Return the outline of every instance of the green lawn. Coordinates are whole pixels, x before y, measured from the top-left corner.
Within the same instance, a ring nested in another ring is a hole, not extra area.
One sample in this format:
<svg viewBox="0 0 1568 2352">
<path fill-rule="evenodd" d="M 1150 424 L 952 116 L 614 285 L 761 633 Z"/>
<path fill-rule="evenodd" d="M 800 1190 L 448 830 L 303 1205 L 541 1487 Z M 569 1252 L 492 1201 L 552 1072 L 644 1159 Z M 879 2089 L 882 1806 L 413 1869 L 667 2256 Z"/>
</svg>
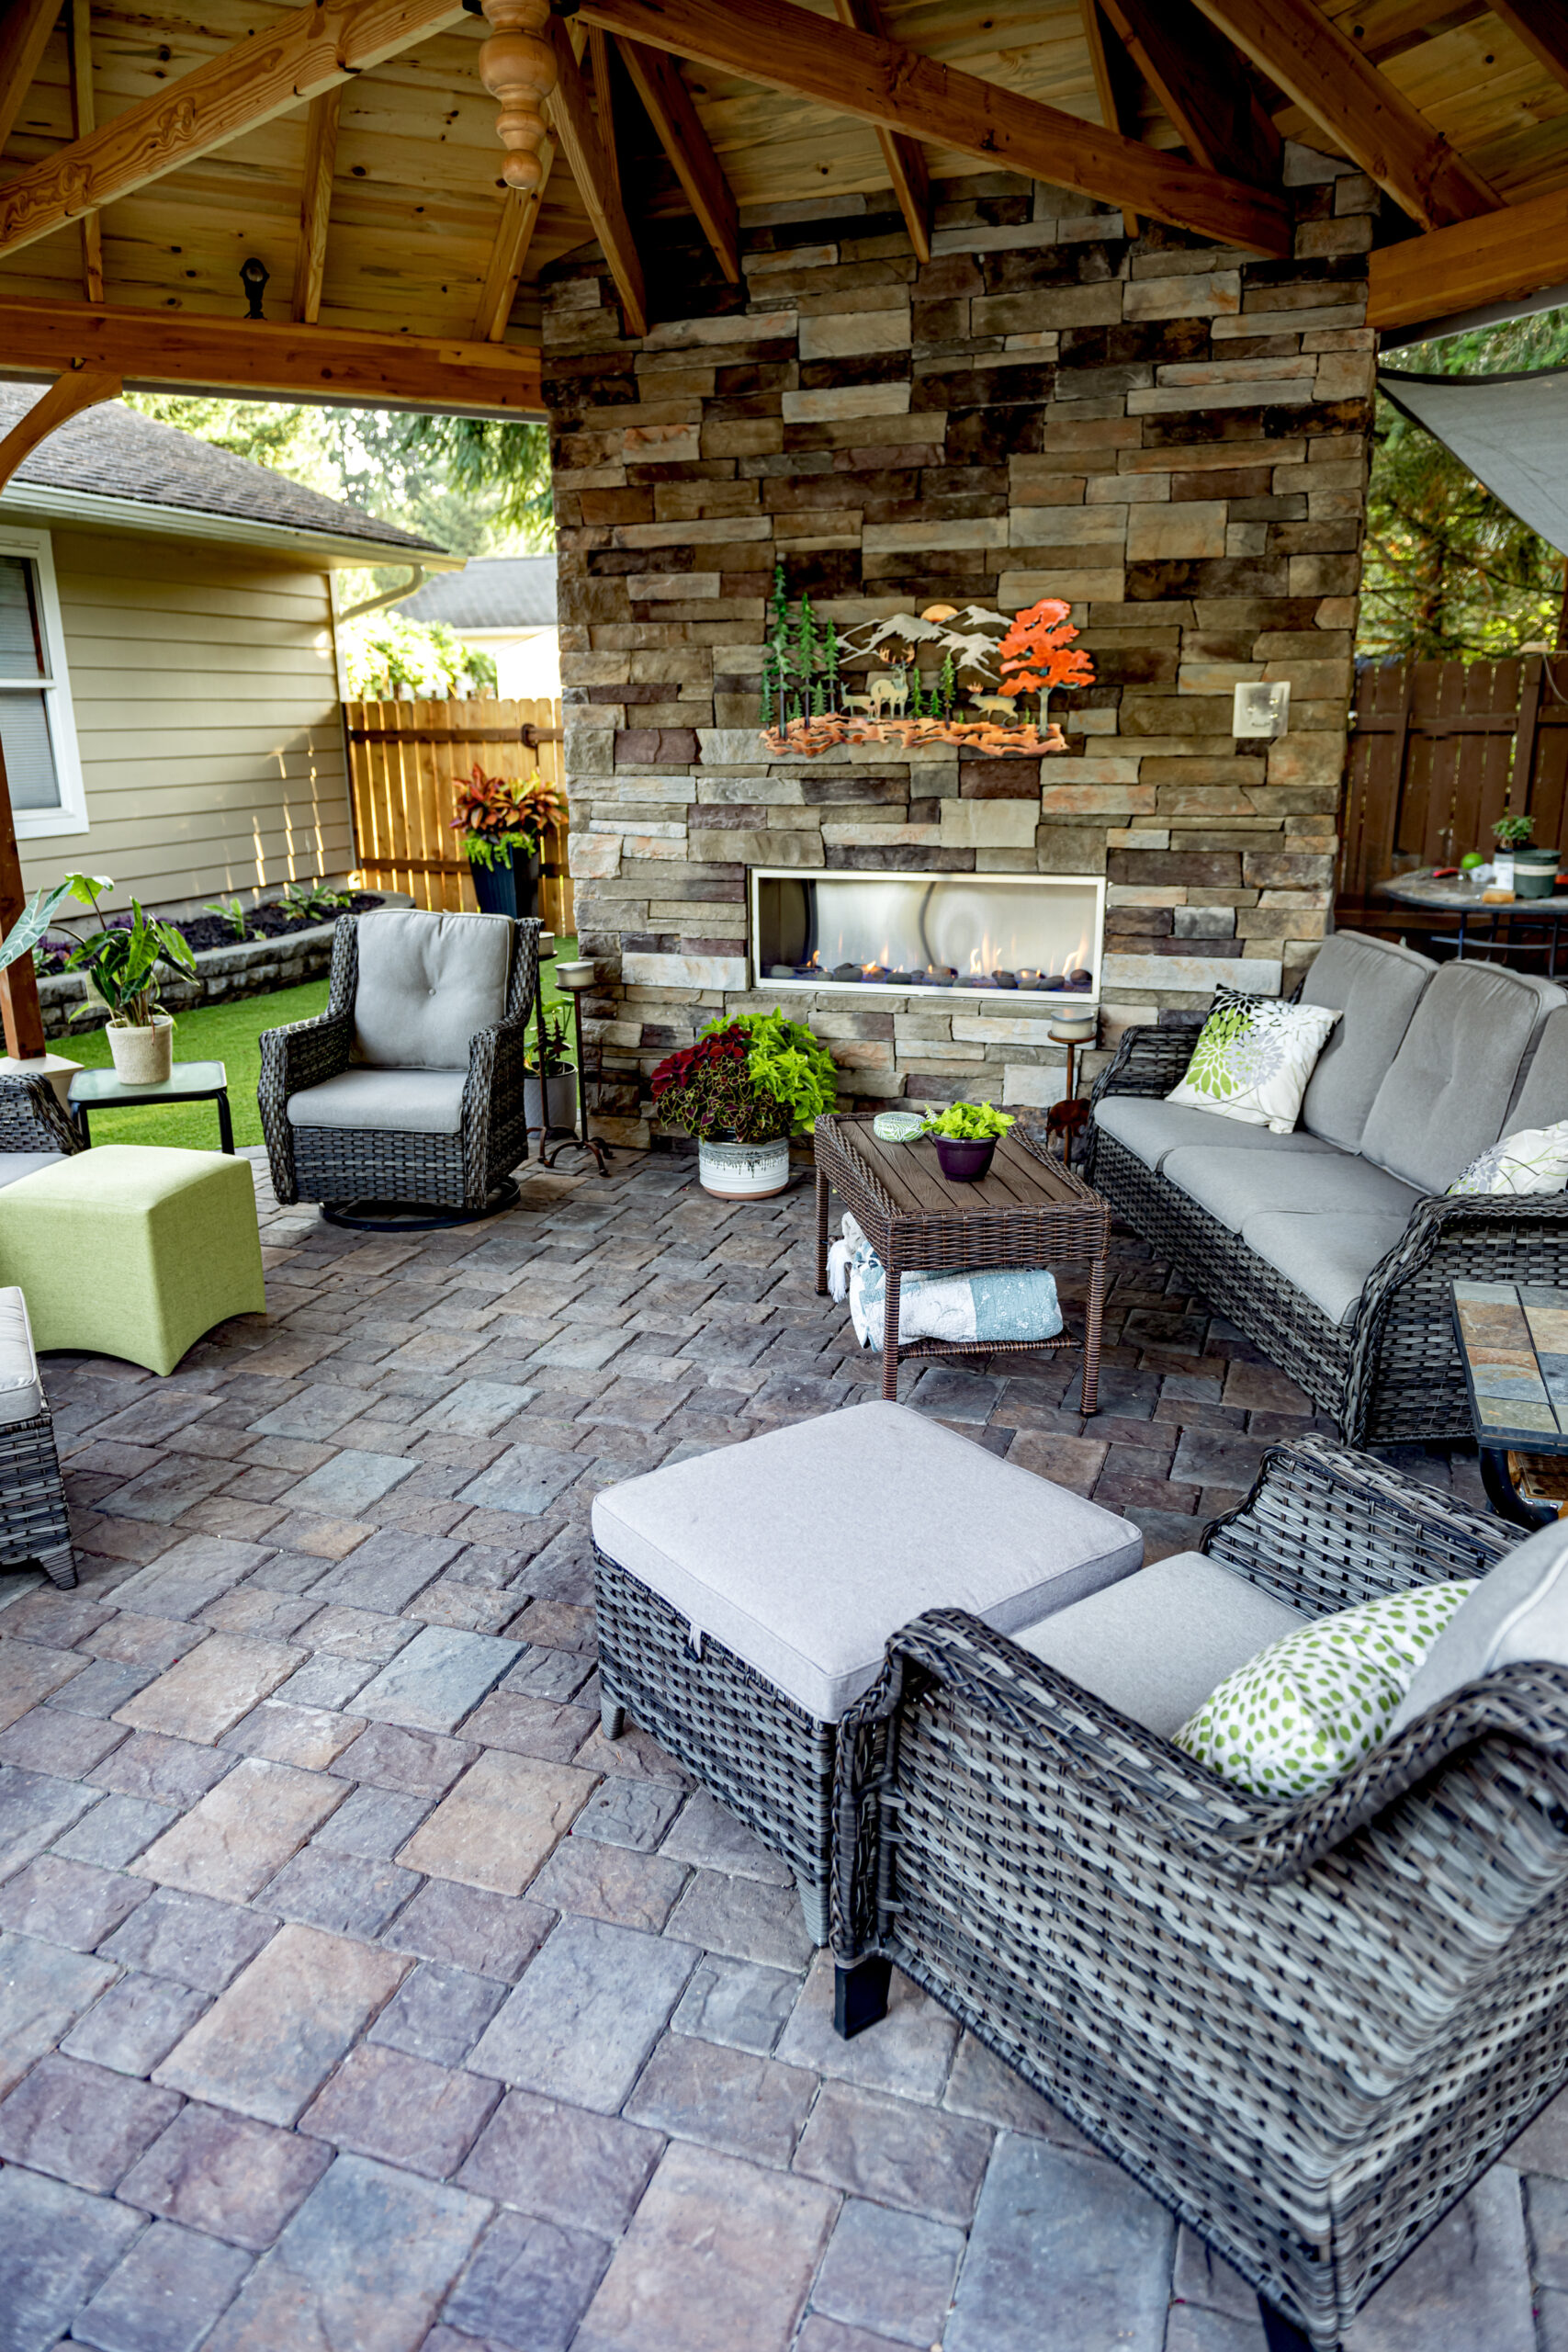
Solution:
<svg viewBox="0 0 1568 2352">
<path fill-rule="evenodd" d="M 176 1061 L 220 1060 L 225 1063 L 236 1147 L 258 1146 L 263 1140 L 255 1094 L 260 1074 L 259 1035 L 265 1030 L 309 1018 L 326 1008 L 329 983 L 324 979 L 265 995 L 196 1008 L 177 1016 L 173 1051 Z M 91 1130 L 94 1144 L 123 1143 L 218 1150 L 218 1108 L 209 1102 L 92 1113 Z M 106 1035 L 100 1027 L 51 1042 L 51 1048 L 88 1067 L 108 1067 L 111 1059 Z M 551 967 L 546 969 L 544 995 L 547 1005 L 561 1001 Z M 567 961 L 577 953 L 574 939 L 559 938 L 557 953 Z"/>
</svg>

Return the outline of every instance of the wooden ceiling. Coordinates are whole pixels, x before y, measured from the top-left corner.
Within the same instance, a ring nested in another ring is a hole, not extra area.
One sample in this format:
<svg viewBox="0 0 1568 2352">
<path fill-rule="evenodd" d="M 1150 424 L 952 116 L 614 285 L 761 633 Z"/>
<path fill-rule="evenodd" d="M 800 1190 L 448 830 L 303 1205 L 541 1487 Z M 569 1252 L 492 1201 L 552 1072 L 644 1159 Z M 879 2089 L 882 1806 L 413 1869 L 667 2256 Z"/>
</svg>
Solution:
<svg viewBox="0 0 1568 2352">
<path fill-rule="evenodd" d="M 536 405 L 537 274 L 596 233 L 610 250 L 635 317 L 637 222 L 694 209 L 726 266 L 733 266 L 735 210 L 897 188 L 919 239 L 926 179 L 1014 168 L 1264 251 L 1281 249 L 1280 139 L 1299 140 L 1373 168 L 1409 221 L 1373 267 L 1375 313 L 1391 323 L 1568 279 L 1568 0 L 582 0 L 575 19 L 542 28 L 562 62 L 539 158 L 548 168 L 541 197 L 507 184 L 494 88 L 525 72 L 502 47 L 540 30 L 544 0 L 487 0 L 488 22 L 455 0 L 152 0 L 149 6 L 8 0 L 0 36 L 0 372 L 85 366 L 121 379 L 525 412 Z M 248 325 L 241 266 L 254 258 L 267 270 L 261 330 Z M 183 111 L 166 101 L 195 73 Z"/>
</svg>

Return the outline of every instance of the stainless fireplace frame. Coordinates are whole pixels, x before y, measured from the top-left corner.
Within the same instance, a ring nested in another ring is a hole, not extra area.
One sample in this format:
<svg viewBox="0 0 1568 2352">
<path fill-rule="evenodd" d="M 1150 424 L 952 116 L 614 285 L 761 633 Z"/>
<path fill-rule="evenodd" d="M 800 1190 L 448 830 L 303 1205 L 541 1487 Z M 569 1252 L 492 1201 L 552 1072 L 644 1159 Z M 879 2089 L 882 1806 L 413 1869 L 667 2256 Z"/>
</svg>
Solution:
<svg viewBox="0 0 1568 2352">
<path fill-rule="evenodd" d="M 749 868 L 747 957 L 752 987 L 759 992 L 851 993 L 878 1001 L 916 997 L 1040 1007 L 1043 1012 L 1075 1009 L 1082 1012 L 1099 1005 L 1104 945 L 1106 881 L 1103 876 L 1082 874 L 1021 874 L 761 866 Z M 818 887 L 890 883 L 901 885 L 967 884 L 1034 892 L 1043 888 L 1070 888 L 1093 893 L 1094 917 L 1089 965 L 1094 981 L 1089 990 L 977 988 L 961 977 L 949 985 L 834 980 L 827 972 L 818 978 L 765 978 L 760 956 L 760 885 L 772 881 L 810 883 Z"/>
</svg>

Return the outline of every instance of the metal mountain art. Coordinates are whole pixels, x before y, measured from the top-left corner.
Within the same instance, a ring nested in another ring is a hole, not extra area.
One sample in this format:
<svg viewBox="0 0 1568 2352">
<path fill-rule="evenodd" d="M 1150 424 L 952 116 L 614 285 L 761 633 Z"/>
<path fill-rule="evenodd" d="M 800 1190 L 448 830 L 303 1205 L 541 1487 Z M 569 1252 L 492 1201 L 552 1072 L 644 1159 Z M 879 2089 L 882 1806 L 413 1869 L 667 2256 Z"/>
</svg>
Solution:
<svg viewBox="0 0 1568 2352">
<path fill-rule="evenodd" d="M 807 594 L 791 605 L 782 562 L 776 567 L 763 658 L 761 720 L 764 747 L 773 753 L 813 756 L 852 742 L 946 743 L 990 756 L 1035 756 L 1066 749 L 1066 738 L 1047 714 L 1053 691 L 1093 683 L 1093 662 L 1077 648 L 1068 603 L 1048 598 L 1012 616 L 982 605 L 932 605 L 918 615 L 902 611 L 840 638 L 835 621 L 819 622 Z"/>
</svg>

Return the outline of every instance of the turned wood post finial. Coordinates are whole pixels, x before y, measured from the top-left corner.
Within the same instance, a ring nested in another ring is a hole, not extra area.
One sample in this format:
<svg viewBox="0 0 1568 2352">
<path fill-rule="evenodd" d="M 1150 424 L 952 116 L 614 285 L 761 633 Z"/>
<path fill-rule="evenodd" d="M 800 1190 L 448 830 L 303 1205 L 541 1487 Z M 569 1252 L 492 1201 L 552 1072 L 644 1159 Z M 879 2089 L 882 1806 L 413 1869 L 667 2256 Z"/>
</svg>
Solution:
<svg viewBox="0 0 1568 2352">
<path fill-rule="evenodd" d="M 483 14 L 493 29 L 479 51 L 479 74 L 486 90 L 501 102 L 497 133 L 507 152 L 502 173 L 509 187 L 532 193 L 540 187 L 545 175 L 540 152 L 547 130 L 540 106 L 558 82 L 558 64 L 547 33 L 551 0 L 483 0 Z"/>
</svg>

